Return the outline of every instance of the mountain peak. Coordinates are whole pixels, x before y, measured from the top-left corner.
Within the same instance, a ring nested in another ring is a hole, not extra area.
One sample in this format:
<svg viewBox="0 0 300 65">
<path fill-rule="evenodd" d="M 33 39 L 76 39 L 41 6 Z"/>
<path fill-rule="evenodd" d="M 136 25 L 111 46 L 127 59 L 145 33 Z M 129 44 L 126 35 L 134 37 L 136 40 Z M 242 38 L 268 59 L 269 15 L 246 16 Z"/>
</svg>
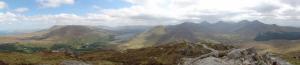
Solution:
<svg viewBox="0 0 300 65">
<path fill-rule="evenodd" d="M 189 25 L 194 24 L 196 23 L 190 22 L 185 22 L 180 24 L 181 25 Z"/>
<path fill-rule="evenodd" d="M 263 23 L 258 20 L 254 20 L 253 22 L 252 20 L 252 23 L 259 24 L 265 24 Z"/>
<path fill-rule="evenodd" d="M 238 24 L 246 24 L 251 22 L 248 20 L 241 20 L 243 21 L 239 21 Z"/>
<path fill-rule="evenodd" d="M 241 21 L 237 24 L 241 24 L 252 25 L 261 25 L 265 23 L 263 23 L 258 20 L 251 21 L 247 20 L 243 20 Z"/>
<path fill-rule="evenodd" d="M 217 21 L 219 22 L 215 23 L 215 25 L 229 25 L 234 24 L 234 23 L 222 21 Z"/>
<path fill-rule="evenodd" d="M 207 25 L 212 24 L 206 21 L 202 21 L 204 22 L 199 23 L 203 25 Z"/>
<path fill-rule="evenodd" d="M 58 38 L 56 39 L 60 38 L 59 39 L 63 38 L 67 39 L 68 38 L 77 38 L 87 36 L 99 36 L 103 34 L 106 34 L 108 31 L 100 29 L 96 27 L 81 25 L 56 25 L 52 27 L 48 30 L 47 29 L 47 33 L 42 35 L 43 36 L 37 36 L 37 38 L 32 38 L 35 39 L 40 40 L 47 39 L 51 39 L 54 38 L 52 39 L 56 38 L 54 39 Z"/>
<path fill-rule="evenodd" d="M 226 22 L 223 21 L 219 21 L 215 24 L 222 24 Z"/>
<path fill-rule="evenodd" d="M 189 22 L 185 22 L 183 23 L 175 26 L 184 27 L 188 27 L 193 26 L 191 27 L 198 26 L 198 24 L 197 23 Z"/>
</svg>

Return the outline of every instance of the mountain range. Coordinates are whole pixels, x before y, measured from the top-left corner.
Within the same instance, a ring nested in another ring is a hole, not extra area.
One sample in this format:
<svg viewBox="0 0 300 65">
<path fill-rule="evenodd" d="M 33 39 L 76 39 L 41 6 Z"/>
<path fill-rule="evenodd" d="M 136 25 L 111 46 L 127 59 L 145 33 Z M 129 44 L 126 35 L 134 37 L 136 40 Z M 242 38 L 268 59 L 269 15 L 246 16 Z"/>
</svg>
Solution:
<svg viewBox="0 0 300 65">
<path fill-rule="evenodd" d="M 120 46 L 123 47 L 133 48 L 138 47 L 149 46 L 154 45 L 158 45 L 175 41 L 185 41 L 196 42 L 206 40 L 204 41 L 209 41 L 219 43 L 223 43 L 227 44 L 238 43 L 248 42 L 259 41 L 263 41 L 265 40 L 258 40 L 260 39 L 269 38 L 270 39 L 264 41 L 272 40 L 291 40 L 288 38 L 292 35 L 294 35 L 293 41 L 294 40 L 298 40 L 300 36 L 300 35 L 295 35 L 300 33 L 300 28 L 285 26 L 281 26 L 274 24 L 268 24 L 260 23 L 262 22 L 256 20 L 252 21 L 251 21 L 244 20 L 237 23 L 226 22 L 220 21 L 216 23 L 207 23 L 209 22 L 195 23 L 187 22 L 180 24 L 176 25 L 164 26 L 157 26 L 136 36 L 132 38 L 126 43 Z M 279 39 L 272 39 L 272 34 L 271 36 L 269 35 L 267 36 L 268 33 L 287 33 L 285 34 L 280 34 L 283 36 L 287 36 L 287 37 Z"/>
<path fill-rule="evenodd" d="M 150 46 L 170 43 L 176 41 L 186 41 L 193 42 L 204 41 L 208 41 L 217 43 L 232 44 L 237 44 L 247 42 L 267 41 L 278 40 L 296 40 L 300 39 L 300 28 L 294 27 L 285 26 L 281 26 L 274 24 L 266 24 L 261 22 L 257 20 L 251 21 L 246 20 L 242 20 L 242 21 L 234 23 L 232 22 L 228 22 L 220 21 L 216 23 L 211 23 L 205 22 L 197 23 L 187 22 L 175 25 L 146 26 L 127 26 L 115 27 L 95 26 L 73 25 L 57 25 L 50 28 L 34 32 L 23 34 L 5 36 L 1 36 L 0 42 L 5 43 L 13 43 L 17 42 L 28 43 L 35 43 L 39 44 L 42 43 L 46 44 L 67 43 L 71 43 L 68 41 L 75 41 L 79 43 L 87 43 L 91 44 L 100 40 L 105 41 L 109 44 L 109 43 L 113 43 L 117 45 L 117 47 L 122 48 L 141 48 Z M 279 37 L 281 38 L 274 38 Z"/>
<path fill-rule="evenodd" d="M 150 56 L 157 55 L 152 53 L 168 54 L 169 50 L 175 55 L 167 56 L 162 56 L 159 58 L 164 60 L 157 60 L 153 63 L 163 63 L 168 62 L 165 64 L 178 64 L 178 62 L 174 62 L 184 57 L 189 57 L 189 55 L 185 55 L 188 51 L 180 51 L 183 49 L 188 50 L 193 54 L 196 48 L 202 48 L 201 44 L 195 44 L 199 42 L 206 43 L 223 44 L 220 47 L 233 47 L 229 46 L 222 46 L 225 45 L 234 45 L 240 48 L 249 48 L 253 47 L 257 49 L 263 49 L 263 51 L 256 51 L 253 53 L 259 53 L 270 52 L 280 54 L 284 58 L 286 58 L 293 62 L 299 62 L 294 58 L 298 58 L 300 50 L 300 28 L 294 27 L 285 26 L 281 26 L 274 24 L 266 24 L 256 20 L 252 21 L 245 20 L 238 22 L 230 22 L 220 21 L 216 23 L 200 22 L 202 23 L 185 22 L 180 24 L 174 25 L 145 26 L 125 26 L 115 27 L 97 26 L 75 25 L 57 25 L 50 28 L 37 31 L 33 32 L 29 32 L 22 34 L 0 36 L 0 52 L 18 52 L 33 53 L 41 51 L 64 52 L 74 58 L 87 60 L 95 62 L 99 60 L 107 60 L 114 61 L 119 63 L 128 62 L 137 64 L 141 64 L 145 61 L 147 61 L 146 65 L 153 61 L 147 57 L 149 56 L 142 56 L 146 54 Z M 88 52 L 90 53 L 84 54 L 82 58 L 78 58 L 77 52 Z M 164 57 L 169 57 L 177 59 L 172 61 L 166 61 Z M 139 62 L 133 62 L 127 59 L 131 57 Z M 106 58 L 104 55 L 108 54 L 113 58 Z M 221 58 L 218 56 L 215 57 L 221 60 L 225 61 L 225 58 Z M 239 52 L 253 52 L 250 50 L 245 50 Z M 195 51 L 195 56 L 200 56 L 196 52 Z M 219 47 L 215 47 L 215 49 L 223 50 L 225 49 L 218 49 Z M 225 52 L 231 58 L 230 53 Z M 231 49 L 226 49 L 233 52 L 235 51 Z M 218 51 L 219 54 L 224 52 L 222 51 Z M 133 54 L 139 57 L 132 57 Z M 91 52 L 92 51 L 102 51 L 100 52 Z M 203 62 L 203 60 L 199 60 L 199 62 Z M 176 49 L 176 52 L 171 50 Z M 211 59 L 209 56 L 207 59 Z M 138 60 L 142 58 L 144 60 Z M 260 60 L 266 60 L 265 58 Z M 174 44 L 176 46 L 171 46 Z M 208 49 L 212 50 L 209 48 L 205 48 Z M 207 46 L 203 46 L 204 48 Z M 179 52 L 179 56 L 177 56 Z M 268 62 L 271 60 L 267 60 Z M 247 57 L 248 55 L 244 56 Z"/>
</svg>

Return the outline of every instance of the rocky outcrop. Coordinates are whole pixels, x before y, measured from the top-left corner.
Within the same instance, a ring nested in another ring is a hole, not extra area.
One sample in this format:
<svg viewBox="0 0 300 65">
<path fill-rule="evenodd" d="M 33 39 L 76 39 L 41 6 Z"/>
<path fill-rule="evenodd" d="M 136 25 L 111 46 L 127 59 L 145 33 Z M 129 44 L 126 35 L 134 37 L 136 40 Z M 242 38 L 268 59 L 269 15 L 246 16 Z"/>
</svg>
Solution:
<svg viewBox="0 0 300 65">
<path fill-rule="evenodd" d="M 8 65 L 8 64 L 2 61 L 0 61 L 0 65 Z"/>
<path fill-rule="evenodd" d="M 203 47 L 208 49 L 212 51 L 211 53 L 205 54 L 195 58 L 186 58 L 182 59 L 185 61 L 181 64 L 178 65 L 291 65 L 291 64 L 279 58 L 274 56 L 270 53 L 265 53 L 259 54 L 257 50 L 253 48 L 239 49 L 234 49 L 226 51 L 221 51 L 215 50 L 211 48 L 207 48 L 207 46 L 203 45 Z M 224 55 L 219 55 L 222 54 Z"/>
<path fill-rule="evenodd" d="M 63 61 L 58 65 L 92 65 L 81 61 L 69 60 L 65 61 Z"/>
</svg>

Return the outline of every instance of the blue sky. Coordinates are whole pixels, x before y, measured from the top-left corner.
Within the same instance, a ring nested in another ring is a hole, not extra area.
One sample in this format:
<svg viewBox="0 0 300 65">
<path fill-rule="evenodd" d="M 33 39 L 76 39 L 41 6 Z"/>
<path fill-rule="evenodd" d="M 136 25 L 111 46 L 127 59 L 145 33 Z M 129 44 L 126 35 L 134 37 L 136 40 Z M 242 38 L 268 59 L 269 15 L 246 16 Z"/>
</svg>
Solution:
<svg viewBox="0 0 300 65">
<path fill-rule="evenodd" d="M 163 25 L 178 24 L 184 22 L 203 22 L 201 21 L 215 22 L 219 21 L 236 22 L 243 20 L 258 20 L 268 24 L 275 24 L 287 26 L 295 26 L 300 27 L 300 0 L 0 0 L 0 31 L 13 31 L 46 28 L 50 27 L 54 25 L 95 25 L 110 26 L 112 27 L 117 26 L 140 25 Z"/>
<path fill-rule="evenodd" d="M 40 3 L 39 5 L 38 0 L 2 0 L 7 3 L 7 8 L 1 10 L 1 12 L 5 12 L 13 10 L 19 8 L 28 8 L 30 11 L 22 14 L 27 15 L 45 15 L 54 14 L 65 13 L 69 13 L 73 14 L 82 15 L 87 13 L 96 12 L 101 8 L 102 9 L 114 9 L 126 7 L 130 6 L 130 4 L 129 3 L 124 1 L 125 0 L 76 0 L 76 2 L 74 4 L 70 5 L 62 5 L 58 7 L 52 8 L 48 8 L 40 6 Z"/>
<path fill-rule="evenodd" d="M 5 2 L 5 8 L 1 9 L 0 8 L 0 13 L 5 13 L 9 12 L 10 13 L 15 14 L 18 16 L 23 16 L 27 17 L 34 16 L 47 16 L 45 15 L 51 16 L 63 13 L 64 14 L 74 14 L 80 16 L 80 15 L 84 15 L 90 13 L 97 13 L 102 9 L 117 9 L 127 7 L 131 6 L 130 5 L 130 4 L 124 0 L 74 0 L 75 2 L 71 4 L 63 4 L 59 6 L 55 7 L 46 7 L 42 6 L 39 0 L 0 0 L 1 2 Z M 5 21 L 0 23 L 0 31 L 20 31 L 24 30 L 41 29 L 50 27 L 57 24 L 53 23 L 55 22 L 37 22 L 25 21 L 22 20 L 18 21 L 9 22 L 11 21 Z M 29 10 L 25 12 L 20 14 L 17 14 L 13 12 L 15 10 L 19 8 L 25 8 Z M 48 1 L 47 0 L 43 0 L 46 1 Z"/>
</svg>

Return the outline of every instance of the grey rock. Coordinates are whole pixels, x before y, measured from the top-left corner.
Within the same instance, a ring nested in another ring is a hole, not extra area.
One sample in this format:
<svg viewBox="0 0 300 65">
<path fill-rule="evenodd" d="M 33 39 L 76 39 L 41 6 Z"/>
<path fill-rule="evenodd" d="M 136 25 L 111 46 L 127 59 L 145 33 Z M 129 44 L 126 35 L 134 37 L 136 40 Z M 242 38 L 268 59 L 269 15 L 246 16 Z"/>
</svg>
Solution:
<svg viewBox="0 0 300 65">
<path fill-rule="evenodd" d="M 81 61 L 71 60 L 66 60 L 68 61 L 63 61 L 58 65 L 92 65 Z"/>
<path fill-rule="evenodd" d="M 242 56 L 242 53 L 241 52 L 245 49 L 235 49 L 231 51 L 226 55 L 230 58 L 236 59 Z"/>
<path fill-rule="evenodd" d="M 184 58 L 183 64 L 178 64 L 181 65 L 291 65 L 290 63 L 286 62 L 286 61 L 274 56 L 270 53 L 258 54 L 258 50 L 257 52 L 256 49 L 252 48 L 242 49 L 237 49 L 229 50 L 229 52 L 225 52 L 226 55 L 222 57 L 218 57 L 218 55 L 214 55 L 219 53 L 222 52 L 217 50 L 211 49 L 213 48 L 208 48 L 206 49 L 213 50 L 214 50 L 210 53 L 202 55 L 198 57 L 192 58 Z M 205 46 L 207 47 L 206 45 L 202 45 L 205 47 Z"/>
<path fill-rule="evenodd" d="M 187 65 L 231 65 L 227 63 L 223 60 L 218 58 L 212 57 L 208 57 L 194 62 L 188 63 L 184 63 Z"/>
</svg>

